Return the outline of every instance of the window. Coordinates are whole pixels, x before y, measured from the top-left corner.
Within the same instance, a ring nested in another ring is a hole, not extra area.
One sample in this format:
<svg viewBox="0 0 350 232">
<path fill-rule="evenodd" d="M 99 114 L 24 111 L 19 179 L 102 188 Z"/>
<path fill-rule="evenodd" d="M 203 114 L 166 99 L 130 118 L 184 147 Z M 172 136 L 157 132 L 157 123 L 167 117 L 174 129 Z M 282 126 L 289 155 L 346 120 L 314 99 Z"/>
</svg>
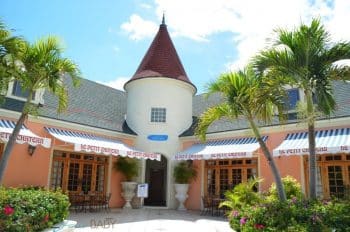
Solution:
<svg viewBox="0 0 350 232">
<path fill-rule="evenodd" d="M 151 122 L 166 122 L 166 108 L 152 108 L 151 111 Z"/>
<path fill-rule="evenodd" d="M 61 188 L 64 191 L 74 192 L 77 193 L 93 191 L 104 193 L 106 191 L 107 179 L 108 158 L 104 156 L 100 156 L 88 154 L 66 153 L 59 151 L 54 151 L 53 160 L 50 179 L 50 188 L 53 189 Z"/>
<path fill-rule="evenodd" d="M 232 160 L 210 160 L 206 161 L 205 166 L 206 179 L 205 182 L 205 195 L 210 196 L 214 195 L 222 197 L 227 190 L 231 189 L 238 184 L 245 182 L 249 179 L 257 176 L 257 159 L 234 159 Z M 258 187 L 254 188 L 257 192 Z"/>
<path fill-rule="evenodd" d="M 330 198 L 334 197 L 339 198 L 348 198 L 350 195 L 350 162 L 347 158 L 348 154 L 343 154 L 329 155 L 318 155 L 317 166 L 318 164 L 317 175 L 317 194 L 319 197 Z M 304 156 L 304 164 L 305 178 L 306 186 L 309 186 L 308 179 L 309 170 L 308 167 L 308 156 Z"/>
<path fill-rule="evenodd" d="M 21 85 L 19 81 L 14 81 L 12 89 L 12 95 L 15 96 L 19 97 L 26 98 L 29 96 L 29 92 L 28 90 L 24 91 L 22 89 Z M 32 97 L 32 100 L 36 99 L 35 98 L 35 92 Z"/>
<path fill-rule="evenodd" d="M 285 102 L 285 109 L 289 111 L 291 110 L 295 110 L 296 108 L 297 103 L 300 99 L 299 89 L 293 88 L 295 89 L 288 89 L 287 92 L 287 98 Z"/>
<path fill-rule="evenodd" d="M 6 97 L 22 101 L 26 101 L 26 100 L 29 95 L 29 91 L 23 91 L 21 84 L 19 81 L 15 80 L 10 82 L 6 91 Z M 37 89 L 33 94 L 32 98 L 31 103 L 35 104 L 39 104 L 43 105 L 44 103 L 44 98 L 45 89 L 43 88 L 39 88 L 41 89 Z"/>
</svg>

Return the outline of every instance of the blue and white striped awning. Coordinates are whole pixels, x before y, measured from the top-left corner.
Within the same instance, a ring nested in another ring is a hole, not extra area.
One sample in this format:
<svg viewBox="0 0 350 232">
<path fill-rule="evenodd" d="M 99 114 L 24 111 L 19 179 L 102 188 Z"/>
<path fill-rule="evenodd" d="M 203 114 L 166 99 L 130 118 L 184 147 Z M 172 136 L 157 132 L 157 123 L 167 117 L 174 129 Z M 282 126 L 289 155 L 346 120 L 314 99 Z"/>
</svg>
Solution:
<svg viewBox="0 0 350 232">
<path fill-rule="evenodd" d="M 316 145 L 316 153 L 319 154 L 337 153 L 344 152 L 349 153 L 350 149 L 350 128 L 339 128 L 341 129 L 336 129 L 322 130 L 316 131 L 315 135 Z M 275 149 L 273 151 L 274 156 L 287 155 L 298 155 L 309 154 L 308 132 L 300 132 L 298 133 L 292 133 L 288 134 L 283 142 Z"/>
<path fill-rule="evenodd" d="M 150 153 L 141 152 L 127 146 L 119 141 L 84 133 L 54 128 L 45 127 L 46 130 L 54 137 L 64 142 L 70 143 L 74 145 L 74 151 L 81 151 L 95 153 L 99 153 L 107 155 L 122 156 L 127 156 L 133 158 L 159 160 L 160 162 L 161 156 L 160 154 Z"/>
<path fill-rule="evenodd" d="M 47 138 L 43 138 L 36 135 L 32 132 L 24 125 L 23 125 L 16 139 L 16 143 L 22 144 L 27 143 L 33 146 L 42 145 L 43 147 L 50 148 L 51 144 L 51 139 Z M 12 121 L 13 120 L 0 119 L 0 140 L 4 142 L 8 142 L 9 138 L 12 133 L 14 128 L 15 128 L 16 122 Z"/>
<path fill-rule="evenodd" d="M 224 140 L 209 141 L 206 143 L 198 143 L 193 145 L 187 149 L 175 155 L 174 160 L 189 160 L 226 159 L 239 158 L 252 157 L 254 152 L 260 147 L 259 143 L 255 137 L 249 137 L 247 138 L 230 139 Z M 268 136 L 264 136 L 263 139 L 265 142 Z"/>
</svg>

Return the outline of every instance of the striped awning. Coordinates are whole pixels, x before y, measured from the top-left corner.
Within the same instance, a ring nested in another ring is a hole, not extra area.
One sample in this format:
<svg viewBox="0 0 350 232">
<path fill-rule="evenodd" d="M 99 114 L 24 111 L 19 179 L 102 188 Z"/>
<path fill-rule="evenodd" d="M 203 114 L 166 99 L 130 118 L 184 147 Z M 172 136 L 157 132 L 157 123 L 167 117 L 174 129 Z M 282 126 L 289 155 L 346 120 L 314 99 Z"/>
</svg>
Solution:
<svg viewBox="0 0 350 232">
<path fill-rule="evenodd" d="M 33 146 L 42 145 L 43 147 L 50 148 L 51 144 L 51 139 L 47 138 L 43 138 L 36 135 L 32 132 L 31 132 L 24 124 L 20 130 L 19 134 L 16 139 L 16 143 L 22 144 L 27 143 Z M 16 122 L 10 120 L 0 119 L 0 140 L 4 142 L 8 142 L 11 135 L 15 127 L 16 123 Z"/>
<path fill-rule="evenodd" d="M 147 153 L 139 151 L 127 146 L 119 141 L 97 136 L 90 134 L 83 133 L 66 130 L 45 127 L 46 130 L 55 138 L 64 142 L 70 143 L 74 145 L 74 151 L 79 151 L 97 153 L 108 155 L 121 156 L 142 159 L 161 160 L 161 155 L 153 153 Z"/>
<path fill-rule="evenodd" d="M 175 155 L 174 160 L 200 160 L 205 159 L 203 160 L 214 159 L 226 159 L 239 158 L 252 157 L 254 152 L 260 147 L 259 143 L 255 137 L 250 137 L 246 138 L 242 138 L 223 140 L 210 141 L 206 143 L 198 143 L 193 145 L 187 149 Z M 268 136 L 264 136 L 263 139 L 265 142 Z"/>
<path fill-rule="evenodd" d="M 348 153 L 350 150 L 350 128 L 343 128 L 339 129 L 335 129 L 323 130 L 316 131 L 315 135 L 316 145 L 316 154 L 337 153 L 344 152 Z M 292 133 L 288 134 L 283 142 L 275 149 L 273 151 L 274 156 L 289 155 L 298 155 L 309 154 L 308 132 L 300 132 L 298 133 Z"/>
</svg>

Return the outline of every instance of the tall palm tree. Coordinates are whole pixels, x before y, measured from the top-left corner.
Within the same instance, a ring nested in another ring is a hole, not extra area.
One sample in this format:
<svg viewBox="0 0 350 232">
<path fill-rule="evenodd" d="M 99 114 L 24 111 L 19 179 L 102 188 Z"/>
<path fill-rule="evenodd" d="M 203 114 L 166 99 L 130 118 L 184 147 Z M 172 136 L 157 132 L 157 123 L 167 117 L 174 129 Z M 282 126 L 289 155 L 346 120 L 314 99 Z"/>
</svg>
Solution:
<svg viewBox="0 0 350 232">
<path fill-rule="evenodd" d="M 272 47 L 258 54 L 254 59 L 254 66 L 263 73 L 274 72 L 275 75 L 280 75 L 285 76 L 285 83 L 299 88 L 305 93 L 306 107 L 306 119 L 308 127 L 308 131 L 309 151 L 310 155 L 309 160 L 309 192 L 310 198 L 316 198 L 316 165 L 315 142 L 315 121 L 317 117 L 316 110 L 329 116 L 335 109 L 335 101 L 331 84 L 333 79 L 342 79 L 349 78 L 349 74 L 348 69 L 333 64 L 337 61 L 350 58 L 350 42 L 343 42 L 331 43 L 330 36 L 321 23 L 319 19 L 313 19 L 309 26 L 302 23 L 297 29 L 290 31 L 283 29 L 276 30 L 277 38 L 274 42 Z M 316 99 L 316 105 L 313 99 Z"/>
<path fill-rule="evenodd" d="M 283 93 L 283 89 L 276 86 L 274 82 L 270 82 L 268 78 L 257 76 L 253 69 L 249 67 L 241 71 L 222 74 L 217 80 L 209 84 L 207 88 L 207 94 L 210 95 L 218 92 L 224 100 L 219 104 L 208 108 L 200 117 L 198 125 L 196 129 L 196 134 L 203 140 L 205 140 L 206 132 L 209 126 L 215 121 L 225 117 L 233 120 L 242 117 L 248 121 L 254 135 L 259 143 L 264 155 L 268 161 L 277 186 L 279 198 L 282 202 L 286 200 L 285 194 L 279 171 L 270 152 L 267 147 L 262 137 L 258 126 L 260 122 L 268 123 L 272 120 L 276 111 L 278 111 L 282 116 L 283 104 Z"/>
<path fill-rule="evenodd" d="M 62 57 L 62 51 L 59 41 L 56 37 L 49 37 L 39 40 L 33 44 L 25 43 L 23 54 L 19 58 L 18 64 L 19 70 L 13 78 L 21 84 L 22 90 L 28 92 L 28 96 L 21 114 L 10 137 L 0 162 L 0 184 L 2 182 L 7 163 L 14 145 L 17 136 L 25 120 L 29 114 L 37 114 L 39 105 L 35 105 L 31 102 L 36 90 L 43 89 L 50 92 L 58 97 L 58 112 L 61 112 L 67 108 L 68 100 L 67 91 L 63 79 L 68 77 L 72 78 L 74 86 L 79 85 L 80 72 L 76 64 L 66 58 Z"/>
</svg>

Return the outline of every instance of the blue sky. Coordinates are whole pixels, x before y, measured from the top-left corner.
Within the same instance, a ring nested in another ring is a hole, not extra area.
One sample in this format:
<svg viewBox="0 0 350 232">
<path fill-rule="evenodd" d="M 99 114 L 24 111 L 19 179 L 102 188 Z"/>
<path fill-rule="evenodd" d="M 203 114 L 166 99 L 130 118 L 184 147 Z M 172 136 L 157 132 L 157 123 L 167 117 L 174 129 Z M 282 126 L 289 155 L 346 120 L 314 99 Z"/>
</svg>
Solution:
<svg viewBox="0 0 350 232">
<path fill-rule="evenodd" d="M 283 0 L 244 0 L 132 0 L 128 1 L 106 0 L 101 1 L 93 0 L 31 0 L 1 0 L 0 17 L 11 28 L 16 30 L 15 34 L 24 36 L 27 40 L 32 41 L 47 35 L 57 35 L 62 39 L 65 49 L 64 55 L 75 61 L 79 66 L 85 78 L 118 88 L 133 75 L 142 59 L 157 31 L 161 21 L 162 13 L 165 12 L 168 29 L 187 73 L 193 83 L 197 86 L 199 93 L 203 92 L 205 84 L 214 79 L 222 72 L 243 67 L 254 53 L 266 46 L 266 38 L 271 37 L 273 29 L 279 27 L 291 28 L 297 25 L 302 21 L 307 22 L 314 16 L 321 17 L 324 23 L 336 40 L 343 39 L 350 40 L 350 31 L 346 30 L 350 11 L 350 1 L 346 0 Z"/>
</svg>

